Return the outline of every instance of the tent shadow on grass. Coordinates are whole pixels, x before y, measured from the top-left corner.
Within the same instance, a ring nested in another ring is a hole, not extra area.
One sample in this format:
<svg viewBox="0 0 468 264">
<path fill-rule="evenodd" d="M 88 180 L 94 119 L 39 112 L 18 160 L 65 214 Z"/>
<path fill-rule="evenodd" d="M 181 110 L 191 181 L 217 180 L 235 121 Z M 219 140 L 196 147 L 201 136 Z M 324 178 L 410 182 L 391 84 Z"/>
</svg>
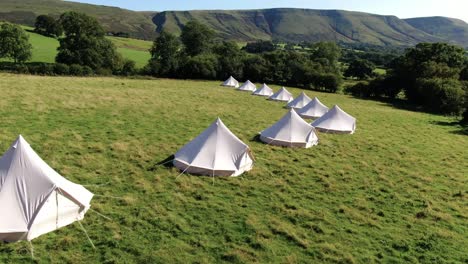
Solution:
<svg viewBox="0 0 468 264">
<path fill-rule="evenodd" d="M 157 169 L 157 167 L 162 166 L 166 167 L 167 168 L 174 167 L 173 163 L 171 162 L 173 161 L 175 157 L 174 155 L 171 155 L 169 156 L 163 160 L 160 161 L 154 164 L 148 168 L 149 171 L 153 171 Z"/>
</svg>

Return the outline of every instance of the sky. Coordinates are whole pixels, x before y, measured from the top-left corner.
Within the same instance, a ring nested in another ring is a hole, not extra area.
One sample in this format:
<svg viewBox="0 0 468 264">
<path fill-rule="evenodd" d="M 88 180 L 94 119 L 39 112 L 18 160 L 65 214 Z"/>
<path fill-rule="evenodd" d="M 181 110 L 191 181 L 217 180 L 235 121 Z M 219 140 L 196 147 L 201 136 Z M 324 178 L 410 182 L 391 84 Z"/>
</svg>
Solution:
<svg viewBox="0 0 468 264">
<path fill-rule="evenodd" d="M 354 11 L 358 11 L 386 15 L 395 15 L 402 18 L 433 16 L 444 16 L 458 18 L 468 22 L 468 0 L 194 0 L 196 1 L 188 0 L 74 0 L 72 1 L 111 6 L 116 6 L 127 9 L 141 11 L 155 11 L 207 9 L 253 9 L 282 7 L 299 8 L 322 9 L 340 9 Z"/>
</svg>

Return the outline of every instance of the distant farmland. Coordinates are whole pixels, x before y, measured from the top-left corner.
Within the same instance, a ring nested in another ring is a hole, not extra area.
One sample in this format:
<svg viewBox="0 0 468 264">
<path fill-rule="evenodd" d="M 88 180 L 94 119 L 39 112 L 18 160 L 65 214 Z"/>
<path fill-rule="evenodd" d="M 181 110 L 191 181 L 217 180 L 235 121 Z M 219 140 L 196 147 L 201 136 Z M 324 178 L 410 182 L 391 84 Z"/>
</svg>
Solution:
<svg viewBox="0 0 468 264">
<path fill-rule="evenodd" d="M 128 38 L 112 37 L 108 37 L 116 46 L 119 53 L 125 58 L 135 61 L 138 68 L 142 68 L 147 63 L 150 58 L 149 50 L 152 45 L 152 41 L 147 41 Z M 29 40 L 33 48 L 33 54 L 31 62 L 44 62 L 53 63 L 59 46 L 58 40 L 53 38 L 47 37 L 31 32 L 33 28 L 24 26 L 25 29 L 28 30 Z"/>
</svg>

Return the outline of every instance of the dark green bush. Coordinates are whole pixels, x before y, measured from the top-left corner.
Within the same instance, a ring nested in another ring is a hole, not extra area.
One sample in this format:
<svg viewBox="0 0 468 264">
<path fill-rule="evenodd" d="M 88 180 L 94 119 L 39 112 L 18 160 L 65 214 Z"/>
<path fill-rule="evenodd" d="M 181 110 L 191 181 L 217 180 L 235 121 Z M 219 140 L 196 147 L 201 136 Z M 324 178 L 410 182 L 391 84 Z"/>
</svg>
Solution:
<svg viewBox="0 0 468 264">
<path fill-rule="evenodd" d="M 199 79 L 216 79 L 217 75 L 218 63 L 217 57 L 213 54 L 207 53 L 202 54 L 187 58 L 187 61 L 183 67 L 183 71 L 186 78 Z"/>
<path fill-rule="evenodd" d="M 429 111 L 447 114 L 459 115 L 463 113 L 465 102 L 465 92 L 460 81 L 453 79 L 448 79 L 435 78 L 431 79 L 417 79 L 415 87 L 422 98 L 423 106 Z"/>
<path fill-rule="evenodd" d="M 82 70 L 83 76 L 90 76 L 94 74 L 94 72 L 92 68 L 88 66 L 82 66 Z"/>
<path fill-rule="evenodd" d="M 54 66 L 54 73 L 57 75 L 68 75 L 70 73 L 70 69 L 68 65 L 60 63 L 56 63 Z"/>
<path fill-rule="evenodd" d="M 71 64 L 69 67 L 69 71 L 70 75 L 77 76 L 83 76 L 83 67 L 81 65 L 77 64 Z"/>
<path fill-rule="evenodd" d="M 134 61 L 130 60 L 125 60 L 123 63 L 122 69 L 118 72 L 119 75 L 130 76 L 135 74 L 136 72 L 136 65 Z"/>
</svg>

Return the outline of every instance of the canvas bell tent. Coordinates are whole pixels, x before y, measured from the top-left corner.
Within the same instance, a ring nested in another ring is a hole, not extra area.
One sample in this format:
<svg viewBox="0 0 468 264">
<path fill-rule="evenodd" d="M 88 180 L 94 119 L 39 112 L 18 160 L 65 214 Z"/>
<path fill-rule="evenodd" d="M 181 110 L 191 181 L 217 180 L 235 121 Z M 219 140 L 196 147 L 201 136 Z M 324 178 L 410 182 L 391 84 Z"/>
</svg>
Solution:
<svg viewBox="0 0 468 264">
<path fill-rule="evenodd" d="M 314 97 L 311 102 L 302 108 L 298 110 L 297 111 L 297 112 L 301 117 L 313 119 L 318 118 L 322 116 L 326 113 L 328 112 L 329 108 L 322 103 L 320 101 L 317 97 Z"/>
<path fill-rule="evenodd" d="M 253 165 L 253 158 L 251 155 L 249 147 L 235 136 L 224 124 L 220 118 L 215 121 L 203 132 L 197 137 L 186 145 L 175 154 L 175 158 L 173 162 L 174 166 L 187 173 L 211 176 L 237 176 L 251 169 Z"/>
<path fill-rule="evenodd" d="M 270 97 L 274 93 L 272 89 L 265 84 L 263 84 L 260 88 L 253 92 L 252 95 L 261 96 Z"/>
<path fill-rule="evenodd" d="M 318 138 L 313 127 L 302 119 L 295 111 L 293 108 L 287 114 L 282 117 L 279 121 L 270 127 L 260 133 L 260 140 L 268 144 L 281 146 L 294 147 L 308 148 L 318 144 Z"/>
<path fill-rule="evenodd" d="M 286 88 L 282 87 L 279 91 L 275 93 L 267 99 L 277 101 L 289 102 L 293 100 L 294 99 L 293 96 Z"/>
<path fill-rule="evenodd" d="M 41 235 L 83 219 L 86 212 L 88 211 L 93 194 L 82 186 L 71 182 L 60 175 L 45 163 L 34 151 L 21 135 L 0 159 L 0 208 L 1 212 L 0 221 L 0 241 L 13 242 L 23 240 L 31 240 Z"/>
<path fill-rule="evenodd" d="M 300 109 L 304 107 L 306 105 L 311 102 L 311 98 L 307 96 L 304 92 L 301 92 L 301 94 L 287 105 L 288 108 Z"/>
<path fill-rule="evenodd" d="M 347 134 L 354 134 L 356 127 L 356 119 L 342 110 L 339 106 L 336 105 L 321 117 L 313 122 L 312 125 L 318 130 L 322 132 L 330 133 Z"/>
<path fill-rule="evenodd" d="M 243 91 L 248 91 L 253 92 L 257 89 L 256 88 L 255 84 L 254 84 L 248 80 L 243 84 L 243 85 L 238 88 L 238 90 Z"/>
<path fill-rule="evenodd" d="M 239 82 L 231 76 L 226 80 L 226 81 L 222 83 L 222 86 L 231 87 L 233 87 L 238 88 L 239 86 Z"/>
</svg>

